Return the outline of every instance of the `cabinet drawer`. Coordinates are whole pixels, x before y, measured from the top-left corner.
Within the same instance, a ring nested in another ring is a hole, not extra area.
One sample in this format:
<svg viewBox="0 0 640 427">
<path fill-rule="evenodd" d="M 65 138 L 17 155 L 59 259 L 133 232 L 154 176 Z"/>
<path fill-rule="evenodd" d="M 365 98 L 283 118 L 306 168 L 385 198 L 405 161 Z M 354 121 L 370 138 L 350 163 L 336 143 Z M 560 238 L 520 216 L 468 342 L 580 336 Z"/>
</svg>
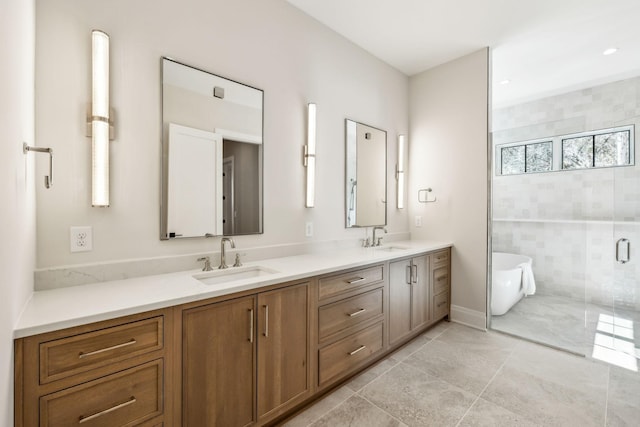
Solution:
<svg viewBox="0 0 640 427">
<path fill-rule="evenodd" d="M 377 289 L 335 303 L 324 306 L 319 309 L 319 338 L 322 340 L 330 335 L 341 331 L 379 315 L 383 312 L 383 306 L 382 289 Z"/>
<path fill-rule="evenodd" d="M 433 270 L 433 294 L 436 295 L 449 290 L 449 267 L 441 267 Z"/>
<path fill-rule="evenodd" d="M 432 264 L 434 268 L 442 266 L 447 266 L 449 265 L 450 257 L 450 251 L 449 249 L 445 249 L 434 253 L 431 255 L 432 263 Z"/>
<path fill-rule="evenodd" d="M 381 350 L 383 343 L 383 327 L 381 322 L 368 328 L 358 332 L 324 348 L 319 351 L 319 383 L 322 384 L 342 375 L 359 365 Z"/>
<path fill-rule="evenodd" d="M 43 384 L 113 363 L 131 357 L 161 349 L 163 345 L 163 316 L 157 317 L 52 341 L 40 343 L 40 383 Z"/>
<path fill-rule="evenodd" d="M 358 270 L 330 277 L 326 277 L 319 280 L 319 298 L 320 300 L 365 286 L 383 280 L 383 266 L 376 266 L 370 268 Z"/>
<path fill-rule="evenodd" d="M 434 320 L 438 320 L 444 317 L 449 314 L 449 296 L 447 292 L 434 296 L 433 300 L 433 304 Z"/>
<path fill-rule="evenodd" d="M 128 426 L 140 423 L 162 414 L 162 360 L 157 360 L 118 373 L 52 394 L 40 397 L 40 427 L 64 427 L 73 425 L 94 426 Z"/>
</svg>

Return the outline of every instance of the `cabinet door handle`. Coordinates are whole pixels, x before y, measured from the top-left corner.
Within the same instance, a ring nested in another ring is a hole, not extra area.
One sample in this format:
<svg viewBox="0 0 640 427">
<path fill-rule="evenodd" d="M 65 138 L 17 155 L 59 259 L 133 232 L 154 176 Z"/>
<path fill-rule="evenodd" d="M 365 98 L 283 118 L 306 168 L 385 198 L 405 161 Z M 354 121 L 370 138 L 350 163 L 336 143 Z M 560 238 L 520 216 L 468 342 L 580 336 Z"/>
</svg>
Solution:
<svg viewBox="0 0 640 427">
<path fill-rule="evenodd" d="M 353 279 L 347 280 L 347 283 L 351 285 L 351 284 L 355 284 L 363 281 L 367 279 L 363 277 L 358 277 Z"/>
<path fill-rule="evenodd" d="M 352 356 L 361 351 L 365 349 L 366 347 L 365 345 L 361 345 L 360 347 L 355 350 L 348 353 L 348 355 Z"/>
<path fill-rule="evenodd" d="M 254 312 L 253 308 L 248 310 L 249 314 L 249 321 L 250 319 L 249 326 L 249 336 L 248 341 L 252 343 L 253 343 L 253 339 L 254 331 L 253 332 L 254 324 Z"/>
<path fill-rule="evenodd" d="M 406 268 L 406 283 L 410 285 L 411 285 L 412 279 L 412 274 L 411 265 L 407 265 Z"/>
<path fill-rule="evenodd" d="M 443 301 L 439 303 L 437 305 L 438 308 L 447 303 L 447 301 Z"/>
<path fill-rule="evenodd" d="M 265 310 L 265 325 L 264 334 L 263 332 L 264 337 L 268 337 L 268 332 L 269 328 L 268 324 L 269 320 L 269 309 L 268 305 L 263 305 L 263 306 Z"/>
<path fill-rule="evenodd" d="M 97 418 L 101 416 L 117 410 L 132 404 L 136 402 L 136 399 L 133 395 L 130 399 L 122 403 L 116 405 L 112 407 L 88 416 L 79 416 L 79 424 L 87 422 Z"/>
<path fill-rule="evenodd" d="M 357 312 L 349 313 L 348 316 L 353 317 L 357 316 L 365 312 L 366 310 L 367 309 L 363 308 L 356 311 Z"/>
<path fill-rule="evenodd" d="M 418 272 L 417 265 L 413 264 L 411 265 L 412 269 L 412 273 L 415 271 L 415 274 L 412 274 L 413 281 L 413 283 L 417 283 L 418 281 Z"/>
<path fill-rule="evenodd" d="M 101 349 L 90 352 L 84 353 L 83 352 L 79 353 L 78 358 L 81 359 L 105 352 L 125 347 L 136 344 L 137 342 L 133 337 L 130 341 L 120 344 Z"/>
</svg>

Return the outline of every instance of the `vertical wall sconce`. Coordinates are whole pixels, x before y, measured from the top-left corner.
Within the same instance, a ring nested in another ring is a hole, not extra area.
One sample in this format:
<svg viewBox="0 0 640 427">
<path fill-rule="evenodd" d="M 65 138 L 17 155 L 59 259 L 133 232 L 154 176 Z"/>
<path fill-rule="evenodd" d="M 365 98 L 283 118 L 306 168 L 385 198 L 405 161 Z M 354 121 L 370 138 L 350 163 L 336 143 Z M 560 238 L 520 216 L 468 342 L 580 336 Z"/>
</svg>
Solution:
<svg viewBox="0 0 640 427">
<path fill-rule="evenodd" d="M 305 207 L 310 208 L 314 207 L 315 201 L 315 166 L 316 144 L 316 104 L 312 103 L 308 103 L 307 140 L 304 151 L 304 165 L 306 168 L 306 198 Z"/>
<path fill-rule="evenodd" d="M 406 140 L 405 135 L 398 135 L 398 158 L 396 168 L 397 190 L 397 209 L 404 209 L 405 178 L 405 162 Z"/>
<path fill-rule="evenodd" d="M 97 30 L 92 30 L 92 101 L 89 108 L 87 128 L 92 140 L 92 207 L 109 207 L 109 141 L 113 139 L 113 122 L 110 114 L 109 99 L 109 36 L 104 32 Z"/>
</svg>

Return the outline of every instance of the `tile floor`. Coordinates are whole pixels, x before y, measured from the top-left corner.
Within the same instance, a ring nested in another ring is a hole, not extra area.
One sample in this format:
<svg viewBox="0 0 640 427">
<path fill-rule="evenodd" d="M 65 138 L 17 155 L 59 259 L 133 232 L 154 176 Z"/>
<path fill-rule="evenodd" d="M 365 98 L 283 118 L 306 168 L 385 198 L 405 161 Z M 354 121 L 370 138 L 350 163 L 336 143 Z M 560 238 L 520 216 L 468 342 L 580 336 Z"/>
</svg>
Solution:
<svg viewBox="0 0 640 427">
<path fill-rule="evenodd" d="M 589 358 L 601 360 L 611 364 L 633 370 L 640 370 L 640 313 L 619 308 L 614 311 L 609 307 L 581 302 L 569 298 L 536 294 L 532 296 L 524 298 L 510 309 L 505 315 L 492 317 L 492 328 L 507 333 L 584 355 Z"/>
<path fill-rule="evenodd" d="M 484 332 L 453 323 L 440 322 L 428 331 L 286 422 L 287 427 L 310 426 L 361 426 L 365 427 L 394 426 L 638 426 L 640 418 L 640 374 L 521 340 L 494 331 Z"/>
</svg>

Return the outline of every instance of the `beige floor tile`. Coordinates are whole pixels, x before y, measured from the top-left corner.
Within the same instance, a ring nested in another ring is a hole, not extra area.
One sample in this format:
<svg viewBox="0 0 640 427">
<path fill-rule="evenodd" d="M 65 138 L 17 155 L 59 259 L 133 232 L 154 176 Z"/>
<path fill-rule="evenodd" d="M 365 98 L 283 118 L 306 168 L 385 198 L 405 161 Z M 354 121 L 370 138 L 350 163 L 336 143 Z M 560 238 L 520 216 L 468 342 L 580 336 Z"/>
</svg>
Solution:
<svg viewBox="0 0 640 427">
<path fill-rule="evenodd" d="M 400 427 L 405 425 L 366 400 L 356 395 L 350 398 L 312 424 L 313 427 L 335 427 L 339 426 L 360 427 Z"/>
<path fill-rule="evenodd" d="M 611 368 L 609 384 L 609 398 L 607 408 L 607 426 L 613 427 L 624 426 L 636 426 L 640 424 L 640 373 L 616 368 Z"/>
<path fill-rule="evenodd" d="M 512 367 L 555 383 L 587 393 L 606 396 L 609 371 L 609 366 L 578 356 L 532 343 L 525 342 L 516 349 L 507 361 L 506 366 Z"/>
<path fill-rule="evenodd" d="M 409 426 L 455 426 L 463 416 L 474 401 L 475 396 L 434 377 L 403 363 L 401 363 L 368 385 L 360 392 L 362 396 Z"/>
<path fill-rule="evenodd" d="M 492 381 L 481 397 L 510 411 L 546 426 L 603 426 L 605 419 L 606 393 L 596 393 L 570 388 L 544 378 L 526 373 L 513 367 L 504 366 Z"/>
<path fill-rule="evenodd" d="M 358 375 L 345 384 L 346 386 L 354 391 L 358 391 L 396 365 L 399 362 L 391 356 L 384 359 L 362 373 Z"/>
<path fill-rule="evenodd" d="M 496 359 L 486 358 L 461 344 L 449 344 L 445 342 L 435 340 L 406 359 L 405 363 L 463 389 L 477 396 L 484 390 L 503 363 L 503 356 Z"/>
<path fill-rule="evenodd" d="M 483 399 L 478 399 L 469 411 L 460 422 L 459 427 L 511 427 L 515 426 L 522 427 L 535 427 L 539 425 L 523 417 L 494 404 Z"/>
<path fill-rule="evenodd" d="M 348 399 L 353 396 L 354 392 L 347 387 L 342 386 L 324 397 L 305 410 L 283 424 L 283 426 L 290 427 L 306 427 L 308 426 L 341 404 Z"/>
</svg>

